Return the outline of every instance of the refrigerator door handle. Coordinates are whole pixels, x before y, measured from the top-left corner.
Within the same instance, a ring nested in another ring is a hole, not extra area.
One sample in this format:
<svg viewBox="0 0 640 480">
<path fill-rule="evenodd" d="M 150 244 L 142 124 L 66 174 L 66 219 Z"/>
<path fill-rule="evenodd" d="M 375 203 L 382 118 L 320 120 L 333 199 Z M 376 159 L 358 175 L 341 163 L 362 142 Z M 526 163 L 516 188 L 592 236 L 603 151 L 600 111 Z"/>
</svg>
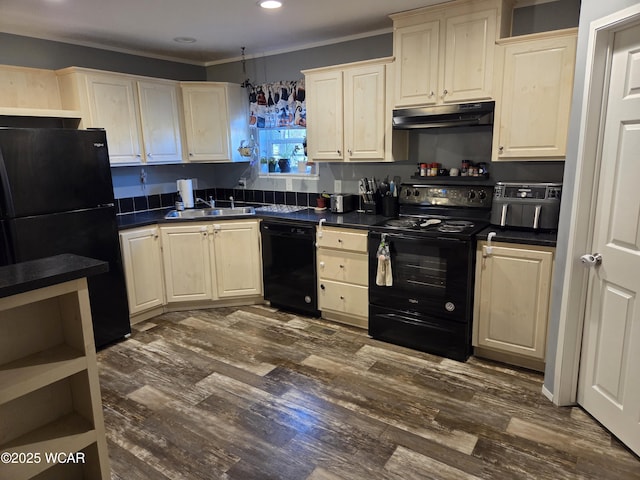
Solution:
<svg viewBox="0 0 640 480">
<path fill-rule="evenodd" d="M 9 217 L 13 218 L 15 215 L 15 210 L 7 170 L 1 147 L 0 149 L 0 182 L 2 190 L 2 204 L 0 207 L 0 216 Z"/>
</svg>

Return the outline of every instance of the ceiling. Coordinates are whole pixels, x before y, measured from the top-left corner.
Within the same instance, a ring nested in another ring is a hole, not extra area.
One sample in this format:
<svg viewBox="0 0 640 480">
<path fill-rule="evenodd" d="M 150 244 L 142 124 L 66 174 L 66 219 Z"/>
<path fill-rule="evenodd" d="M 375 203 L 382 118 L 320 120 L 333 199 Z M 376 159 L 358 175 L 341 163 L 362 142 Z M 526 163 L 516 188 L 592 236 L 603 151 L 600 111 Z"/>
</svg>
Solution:
<svg viewBox="0 0 640 480">
<path fill-rule="evenodd" d="M 246 58 L 290 51 L 390 31 L 392 25 L 388 14 L 440 3 L 445 0 L 284 0 L 282 9 L 270 11 L 260 8 L 255 0 L 0 0 L 0 32 L 39 38 L 207 66 L 239 59 L 241 55 L 241 47 L 246 47 Z M 173 41 L 177 37 L 191 37 L 197 39 L 195 43 L 186 44 Z"/>
</svg>

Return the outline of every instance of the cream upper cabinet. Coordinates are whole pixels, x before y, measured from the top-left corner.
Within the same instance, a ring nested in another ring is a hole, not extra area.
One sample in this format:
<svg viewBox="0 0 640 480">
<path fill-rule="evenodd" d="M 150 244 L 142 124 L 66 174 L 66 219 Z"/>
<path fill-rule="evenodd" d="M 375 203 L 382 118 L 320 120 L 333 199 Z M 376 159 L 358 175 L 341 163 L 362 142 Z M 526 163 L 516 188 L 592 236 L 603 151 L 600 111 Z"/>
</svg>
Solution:
<svg viewBox="0 0 640 480">
<path fill-rule="evenodd" d="M 213 299 L 211 258 L 209 237 L 210 233 L 209 224 L 203 223 L 191 223 L 174 226 L 161 226 L 161 233 L 165 283 L 167 302 L 177 302 L 209 300 Z"/>
<path fill-rule="evenodd" d="M 146 159 L 146 163 L 180 163 L 183 158 L 181 135 L 181 127 L 178 96 L 179 91 L 177 82 L 153 81 L 137 81 L 143 141 Z"/>
<path fill-rule="evenodd" d="M 120 231 L 120 239 L 128 297 L 130 314 L 134 315 L 156 307 L 161 307 L 165 302 L 162 253 L 161 248 L 160 231 L 158 226 L 153 226 Z"/>
<path fill-rule="evenodd" d="M 560 31 L 529 35 L 500 40 L 497 52 L 496 73 L 498 92 L 494 126 L 493 161 L 508 160 L 556 160 L 565 158 L 574 73 L 577 29 L 568 29 Z"/>
<path fill-rule="evenodd" d="M 215 82 L 180 82 L 183 100 L 188 158 L 189 162 L 226 162 L 243 160 L 237 150 L 242 140 L 248 140 L 248 98 L 244 89 L 239 85 Z"/>
<path fill-rule="evenodd" d="M 402 132 L 396 135 L 391 129 L 391 104 L 387 95 L 392 70 L 389 58 L 367 61 L 304 71 L 306 89 L 308 156 L 315 161 L 342 161 L 375 160 L 384 161 L 405 158 L 404 146 L 401 138 Z"/>
<path fill-rule="evenodd" d="M 502 360 L 522 366 L 543 370 L 544 366 L 554 252 L 555 248 L 494 242 L 489 252 L 486 242 L 479 242 L 477 251 L 473 343 L 476 355 Z M 507 357 L 499 357 L 501 353 Z"/>
<path fill-rule="evenodd" d="M 394 52 L 396 64 L 394 106 L 399 107 L 440 104 L 489 99 L 493 96 L 493 79 L 495 44 L 497 38 L 508 33 L 508 23 L 503 16 L 506 2 L 499 0 L 449 2 L 443 6 L 429 7 L 393 15 L 394 29 Z"/>
<path fill-rule="evenodd" d="M 259 225 L 259 220 L 242 220 L 216 223 L 212 224 L 213 234 L 213 255 L 217 295 L 219 299 L 242 296 L 262 295 L 262 261 Z"/>
<path fill-rule="evenodd" d="M 57 71 L 63 106 L 82 111 L 82 128 L 102 128 L 106 130 L 111 165 L 135 165 L 149 163 L 178 163 L 182 161 L 182 153 L 177 88 L 177 82 L 72 67 Z"/>
<path fill-rule="evenodd" d="M 344 90 L 342 70 L 311 73 L 305 73 L 306 100 L 307 112 L 307 134 L 308 158 L 314 161 L 325 160 L 344 160 L 344 111 L 343 100 Z"/>
</svg>

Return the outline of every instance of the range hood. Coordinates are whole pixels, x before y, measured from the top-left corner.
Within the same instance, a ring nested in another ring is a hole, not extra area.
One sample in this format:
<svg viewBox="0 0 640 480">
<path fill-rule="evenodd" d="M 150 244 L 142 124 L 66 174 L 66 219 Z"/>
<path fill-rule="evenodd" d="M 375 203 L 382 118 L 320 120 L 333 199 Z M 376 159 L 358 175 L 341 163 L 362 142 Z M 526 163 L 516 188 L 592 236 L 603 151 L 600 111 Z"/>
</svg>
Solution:
<svg viewBox="0 0 640 480">
<path fill-rule="evenodd" d="M 401 130 L 467 126 L 492 125 L 495 104 L 494 100 L 493 101 L 481 102 L 424 107 L 409 108 L 405 109 L 397 109 L 393 111 L 393 129 L 403 129 Z"/>
</svg>

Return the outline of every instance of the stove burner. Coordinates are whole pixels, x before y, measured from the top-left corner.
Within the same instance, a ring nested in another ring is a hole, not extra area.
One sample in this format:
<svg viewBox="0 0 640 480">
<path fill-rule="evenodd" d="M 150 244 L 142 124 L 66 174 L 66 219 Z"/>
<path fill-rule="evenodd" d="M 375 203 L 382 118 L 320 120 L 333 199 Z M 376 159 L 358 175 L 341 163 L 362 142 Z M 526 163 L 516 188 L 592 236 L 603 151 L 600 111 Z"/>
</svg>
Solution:
<svg viewBox="0 0 640 480">
<path fill-rule="evenodd" d="M 449 220 L 443 224 L 438 227 L 438 231 L 449 233 L 458 233 L 463 231 L 474 226 L 473 222 L 462 220 Z"/>
<path fill-rule="evenodd" d="M 410 218 L 399 218 L 387 220 L 383 225 L 393 227 L 410 228 L 415 228 L 417 225 L 417 220 Z"/>
</svg>

